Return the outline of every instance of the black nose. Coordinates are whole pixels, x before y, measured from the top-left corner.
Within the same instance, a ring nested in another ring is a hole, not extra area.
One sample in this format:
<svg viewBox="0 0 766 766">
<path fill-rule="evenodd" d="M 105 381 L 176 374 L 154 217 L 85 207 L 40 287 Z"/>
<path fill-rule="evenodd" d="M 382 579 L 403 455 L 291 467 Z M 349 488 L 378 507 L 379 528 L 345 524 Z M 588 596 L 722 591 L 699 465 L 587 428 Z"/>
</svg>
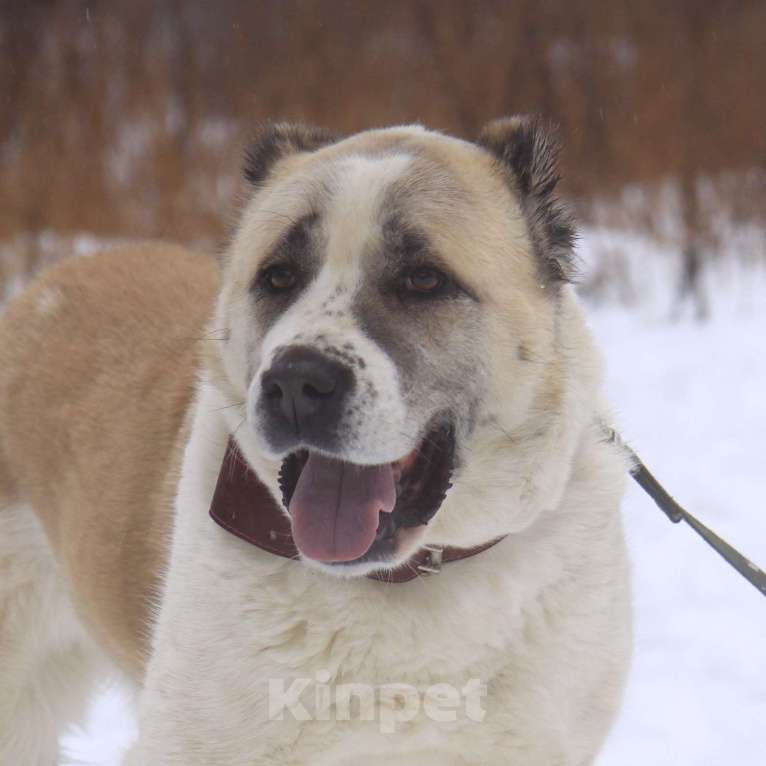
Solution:
<svg viewBox="0 0 766 766">
<path fill-rule="evenodd" d="M 261 383 L 261 406 L 266 418 L 267 435 L 277 448 L 287 447 L 298 437 L 319 446 L 330 447 L 337 436 L 337 428 L 342 416 L 346 399 L 353 386 L 353 372 L 349 367 L 330 357 L 306 346 L 292 346 L 278 355 L 267 372 L 263 375 Z"/>
</svg>

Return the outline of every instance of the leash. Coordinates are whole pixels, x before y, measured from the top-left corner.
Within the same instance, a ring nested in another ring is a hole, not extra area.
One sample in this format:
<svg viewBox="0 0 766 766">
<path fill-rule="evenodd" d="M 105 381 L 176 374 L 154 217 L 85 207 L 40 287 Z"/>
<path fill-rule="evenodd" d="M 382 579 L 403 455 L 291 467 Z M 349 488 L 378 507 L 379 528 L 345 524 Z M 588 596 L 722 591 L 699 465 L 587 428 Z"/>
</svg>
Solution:
<svg viewBox="0 0 766 766">
<path fill-rule="evenodd" d="M 675 525 L 684 521 L 731 566 L 766 597 L 766 574 L 756 565 L 682 507 L 664 488 L 639 457 L 622 439 L 614 429 L 604 426 L 609 441 L 618 444 L 630 457 L 632 464 L 630 475 Z"/>
</svg>

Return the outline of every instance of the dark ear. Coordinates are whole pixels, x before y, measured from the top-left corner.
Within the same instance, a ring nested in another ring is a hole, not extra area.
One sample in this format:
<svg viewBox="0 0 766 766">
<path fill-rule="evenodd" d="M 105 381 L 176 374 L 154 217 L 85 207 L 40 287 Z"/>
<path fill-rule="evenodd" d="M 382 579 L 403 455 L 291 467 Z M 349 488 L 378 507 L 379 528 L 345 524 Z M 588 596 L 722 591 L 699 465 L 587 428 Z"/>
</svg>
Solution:
<svg viewBox="0 0 766 766">
<path fill-rule="evenodd" d="M 337 136 L 321 128 L 289 123 L 267 123 L 260 128 L 245 154 L 244 175 L 249 182 L 257 186 L 263 184 L 276 163 L 284 157 L 297 152 L 310 152 L 337 141 Z"/>
<path fill-rule="evenodd" d="M 576 233 L 573 216 L 568 209 L 554 194 L 560 175 L 558 164 L 560 145 L 555 129 L 536 116 L 518 115 L 491 121 L 481 132 L 478 143 L 496 157 L 506 172 L 512 187 L 518 196 L 527 222 L 533 246 L 540 263 L 542 276 L 548 282 L 558 283 L 574 281 L 574 244 Z"/>
</svg>

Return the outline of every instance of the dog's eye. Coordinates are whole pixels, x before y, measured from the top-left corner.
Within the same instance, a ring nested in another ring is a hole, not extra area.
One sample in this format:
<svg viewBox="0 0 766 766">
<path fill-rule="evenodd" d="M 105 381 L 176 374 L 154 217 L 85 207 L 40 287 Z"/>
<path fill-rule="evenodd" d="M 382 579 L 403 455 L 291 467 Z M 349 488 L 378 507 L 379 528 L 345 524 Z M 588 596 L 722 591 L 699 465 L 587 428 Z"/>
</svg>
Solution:
<svg viewBox="0 0 766 766">
<path fill-rule="evenodd" d="M 422 266 L 413 269 L 404 275 L 404 287 L 410 292 L 426 295 L 431 295 L 440 292 L 447 282 L 446 276 L 436 269 L 430 267 Z"/>
<path fill-rule="evenodd" d="M 264 270 L 261 275 L 260 280 L 271 292 L 284 292 L 293 288 L 297 282 L 297 275 L 294 270 L 284 265 L 274 265 Z"/>
</svg>

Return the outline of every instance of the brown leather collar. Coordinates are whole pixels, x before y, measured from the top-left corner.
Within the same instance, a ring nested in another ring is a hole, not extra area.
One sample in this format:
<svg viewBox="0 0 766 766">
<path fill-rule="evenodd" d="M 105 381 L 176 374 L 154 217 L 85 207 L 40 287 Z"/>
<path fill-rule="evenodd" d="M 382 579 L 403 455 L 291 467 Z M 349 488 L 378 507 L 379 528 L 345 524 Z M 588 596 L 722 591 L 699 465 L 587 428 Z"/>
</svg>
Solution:
<svg viewBox="0 0 766 766">
<path fill-rule="evenodd" d="M 247 463 L 236 444 L 235 440 L 231 437 L 222 464 L 210 509 L 211 518 L 229 532 L 261 549 L 281 557 L 297 559 L 299 554 L 292 537 L 289 518 L 283 513 L 268 490 Z M 443 564 L 473 556 L 490 548 L 504 538 L 498 537 L 486 543 L 470 548 L 463 548 L 430 546 L 422 548 L 408 561 L 395 569 L 370 573 L 368 578 L 391 583 L 404 583 L 422 575 L 438 573 Z"/>
</svg>

